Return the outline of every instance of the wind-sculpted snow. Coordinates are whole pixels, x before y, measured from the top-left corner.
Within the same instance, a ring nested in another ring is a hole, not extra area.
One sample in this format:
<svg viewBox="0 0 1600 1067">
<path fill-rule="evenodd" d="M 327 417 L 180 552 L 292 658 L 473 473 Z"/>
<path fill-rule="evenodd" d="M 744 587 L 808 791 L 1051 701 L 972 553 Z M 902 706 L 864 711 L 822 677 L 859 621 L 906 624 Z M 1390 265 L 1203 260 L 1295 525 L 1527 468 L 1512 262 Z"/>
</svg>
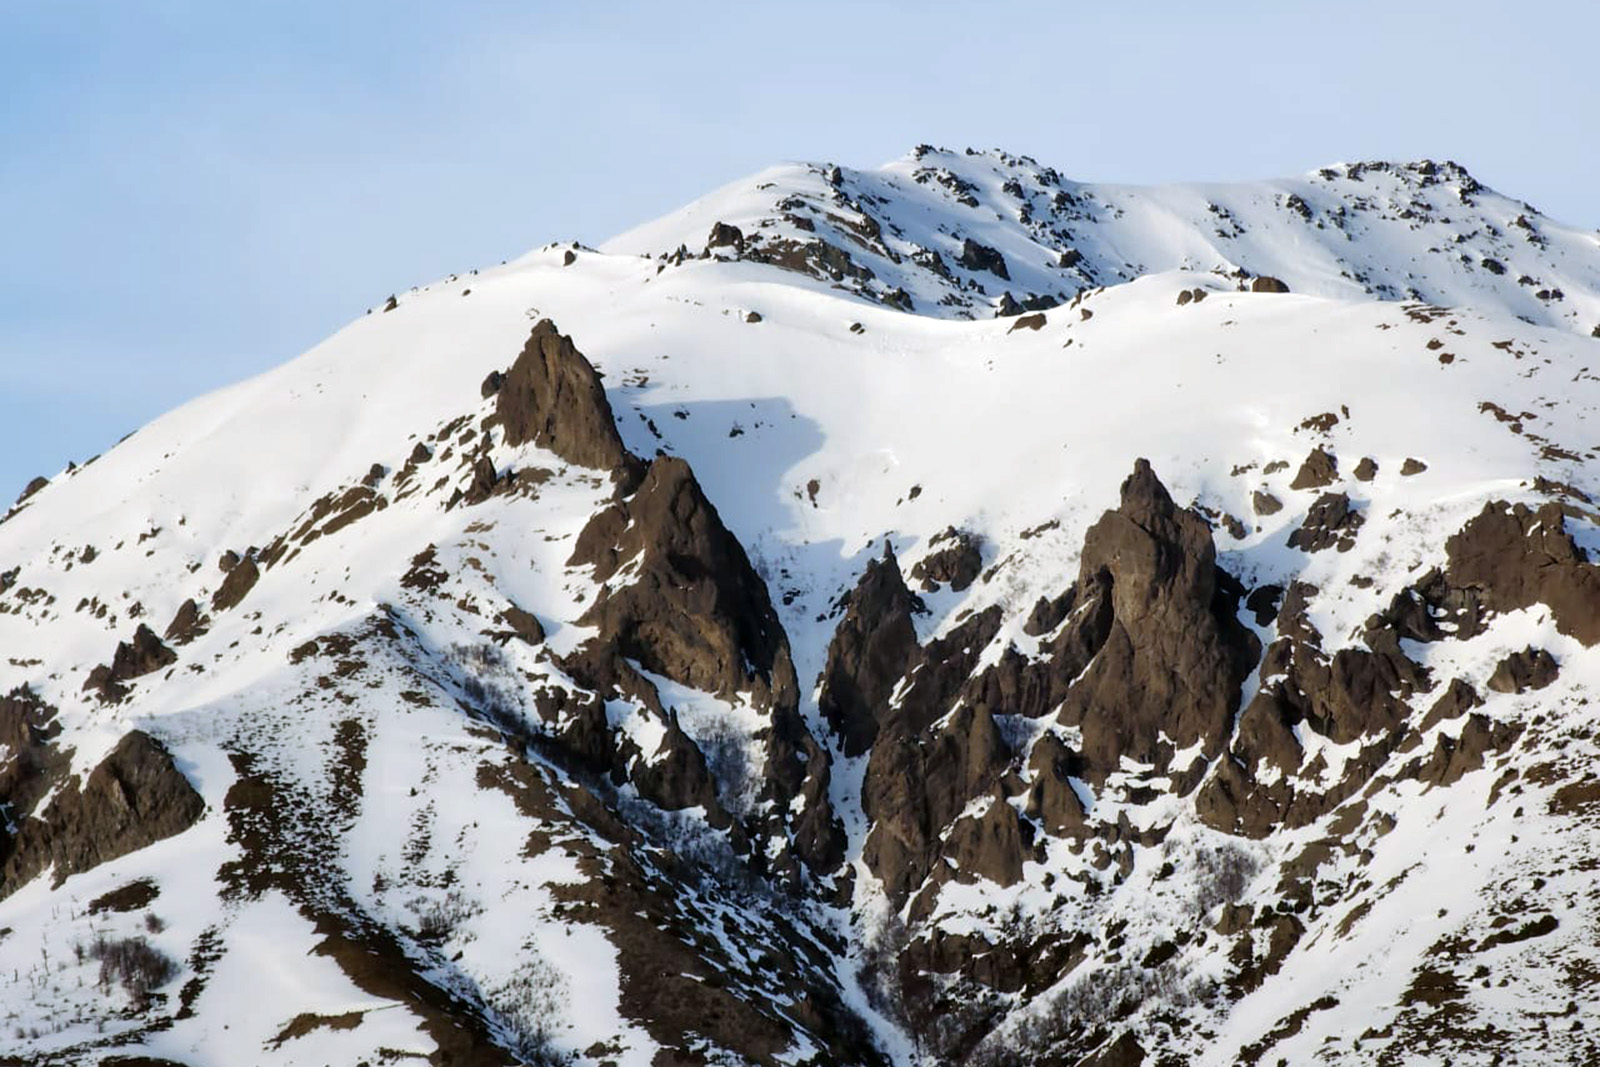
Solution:
<svg viewBox="0 0 1600 1067">
<path fill-rule="evenodd" d="M 166 414 L 102 456 L 35 483 L 0 526 L 0 1004 L 0 1061 L 32 1063 L 885 1064 L 1549 1063 L 1600 1058 L 1595 726 L 1600 548 L 1597 244 L 1441 164 L 1340 166 L 1289 182 L 1140 189 L 1074 184 L 1024 158 L 922 150 L 879 171 L 778 167 L 604 246 L 557 246 L 395 296 L 294 362 Z"/>
<path fill-rule="evenodd" d="M 1033 311 L 1064 303 L 1083 290 L 1173 270 L 1215 272 L 1242 290 L 1299 292 L 1343 299 L 1366 297 L 1475 308 L 1582 333 L 1600 330 L 1600 234 L 1576 230 L 1483 186 L 1455 162 L 1353 163 L 1321 168 L 1302 177 L 1267 182 L 1139 187 L 1074 181 L 1031 159 L 998 151 L 956 152 L 922 146 L 909 156 L 871 171 L 805 163 L 776 167 L 726 187 L 674 214 L 613 239 L 605 250 L 682 258 L 704 256 L 773 263 L 893 307 L 937 317 L 977 318 Z"/>
</svg>

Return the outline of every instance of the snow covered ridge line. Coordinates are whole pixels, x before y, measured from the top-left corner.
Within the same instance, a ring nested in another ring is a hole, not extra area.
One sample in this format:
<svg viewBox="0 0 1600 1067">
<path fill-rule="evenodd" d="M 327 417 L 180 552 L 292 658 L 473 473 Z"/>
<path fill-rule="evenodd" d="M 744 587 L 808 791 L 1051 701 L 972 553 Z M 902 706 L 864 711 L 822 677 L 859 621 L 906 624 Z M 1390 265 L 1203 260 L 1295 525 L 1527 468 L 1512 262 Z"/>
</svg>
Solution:
<svg viewBox="0 0 1600 1067">
<path fill-rule="evenodd" d="M 0 1057 L 31 1063 L 339 1063 L 1170 1064 L 1574 1061 L 1595 1057 L 1597 740 L 1589 700 L 1600 662 L 1595 342 L 1486 311 L 1306 294 L 1188 270 L 1146 275 L 998 323 L 906 313 L 745 257 L 682 263 L 553 246 L 518 262 L 403 293 L 289 365 L 178 410 L 33 495 L 0 529 L 0 910 Z M 933 231 L 957 233 L 976 208 L 933 200 Z"/>
<path fill-rule="evenodd" d="M 1323 167 L 1299 178 L 1249 183 L 1139 187 L 1076 182 L 1026 157 L 995 151 L 958 153 L 922 145 L 909 156 L 872 171 L 827 164 L 794 164 L 771 168 L 606 243 L 606 251 L 649 254 L 677 266 L 691 258 L 737 258 L 800 272 L 888 306 L 942 318 L 1012 315 L 1054 307 L 1084 290 L 1174 269 L 1214 273 L 1242 286 L 1264 276 L 1311 295 L 1419 301 L 1443 307 L 1466 307 L 1600 337 L 1600 235 L 1560 225 L 1529 206 L 1487 189 L 1455 162 L 1359 163 Z"/>
</svg>

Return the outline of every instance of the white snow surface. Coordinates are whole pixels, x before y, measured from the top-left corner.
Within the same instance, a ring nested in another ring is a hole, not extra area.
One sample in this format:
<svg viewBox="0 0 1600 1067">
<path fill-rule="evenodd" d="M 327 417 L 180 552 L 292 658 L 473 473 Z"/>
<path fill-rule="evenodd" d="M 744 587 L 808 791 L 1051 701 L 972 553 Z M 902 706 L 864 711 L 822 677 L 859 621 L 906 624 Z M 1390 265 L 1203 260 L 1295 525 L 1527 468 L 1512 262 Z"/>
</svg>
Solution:
<svg viewBox="0 0 1600 1067">
<path fill-rule="evenodd" d="M 1072 582 L 1085 529 L 1110 506 L 1136 458 L 1147 457 L 1175 500 L 1242 519 L 1244 537 L 1216 528 L 1219 563 L 1248 587 L 1300 579 L 1321 588 L 1310 619 L 1337 648 L 1402 586 L 1442 560 L 1444 539 L 1492 499 L 1537 501 L 1535 474 L 1596 494 L 1600 342 L 1600 238 L 1559 225 L 1448 166 L 1342 166 L 1275 183 L 1140 188 L 1072 183 L 1022 157 L 926 151 L 871 172 L 798 164 L 773 168 L 593 250 L 557 247 L 401 294 L 279 369 L 183 405 L 84 466 L 60 474 L 0 526 L 0 661 L 0 693 L 25 684 L 58 709 L 76 773 L 86 774 L 131 727 L 163 739 L 209 805 L 193 830 L 54 885 L 47 874 L 0 902 L 1 1055 L 28 1057 L 127 1032 L 134 1047 L 184 1063 L 356 1063 L 387 1049 L 427 1056 L 436 1045 L 409 1004 L 367 993 L 324 954 L 312 922 L 277 892 L 230 899 L 215 874 L 240 853 L 226 817 L 233 740 L 244 735 L 275 755 L 276 771 L 324 796 L 345 709 L 360 719 L 365 753 L 358 810 L 331 835 L 353 900 L 405 931 L 443 908 L 457 916 L 432 952 L 438 982 L 511 1027 L 510 989 L 533 969 L 548 991 L 548 1041 L 583 1062 L 598 1044 L 616 1064 L 649 1064 L 657 1044 L 620 1005 L 617 951 L 601 927 L 561 916 L 556 892 L 585 878 L 557 829 L 474 777 L 501 758 L 496 741 L 451 703 L 469 676 L 460 659 L 507 602 L 535 612 L 558 652 L 578 646 L 594 583 L 567 563 L 575 535 L 612 492 L 603 478 L 534 448 L 495 448 L 496 464 L 554 471 L 536 496 L 445 510 L 449 490 L 466 479 L 460 435 L 489 409 L 478 382 L 515 359 L 534 320 L 549 316 L 602 373 L 622 436 L 633 452 L 682 455 L 771 588 L 806 691 L 825 660 L 834 604 L 887 537 L 908 569 L 949 525 L 982 534 L 986 575 L 966 593 L 929 595 L 924 639 L 993 603 L 1007 610 L 996 646 L 1034 647 L 1020 627 L 1032 603 Z M 1544 878 L 1568 963 L 1593 943 L 1592 874 L 1556 870 L 1555 852 L 1600 855 L 1593 828 L 1543 814 L 1548 784 L 1486 808 L 1496 768 L 1438 790 L 1392 781 L 1368 802 L 1394 829 L 1362 839 L 1340 871 L 1385 889 L 1344 932 L 1345 911 L 1314 916 L 1280 974 L 1221 1016 L 1193 1009 L 1214 1034 L 1195 1062 L 1228 1063 L 1294 1011 L 1329 997 L 1265 1062 L 1369 1062 L 1432 945 L 1466 924 L 1485 937 L 1488 900 L 1513 881 Z M 144 621 L 159 633 L 186 598 L 205 604 L 222 582 L 218 555 L 267 545 L 306 522 L 314 501 L 358 484 L 377 463 L 384 507 L 266 569 L 250 596 L 115 706 L 82 693 L 83 679 Z M 1482 685 L 1505 652 L 1536 643 L 1561 660 L 1560 684 L 1535 696 L 1492 696 L 1482 712 L 1593 747 L 1587 694 L 1600 679 L 1600 655 L 1563 636 L 1536 610 L 1505 618 L 1475 641 L 1412 650 L 1436 674 Z M 143 1036 L 72 951 L 103 927 L 137 935 L 137 915 L 86 915 L 87 901 L 140 877 L 159 885 L 153 942 L 180 963 L 167 995 L 202 977 L 192 1015 Z M 1140 849 L 1094 932 L 1123 919 L 1129 959 L 1160 940 L 1195 892 L 1184 876 L 1156 880 L 1164 858 L 1216 845 L 1179 797 L 1128 817 L 1174 823 L 1165 846 Z M 934 917 L 950 933 L 996 932 L 1013 915 L 1046 925 L 1088 915 L 1061 902 L 1087 861 L 1057 842 L 1016 887 L 950 882 Z M 390 612 L 434 658 L 369 663 L 357 706 L 305 695 L 327 661 L 293 662 L 292 650 Z M 661 263 L 680 244 L 697 255 L 716 221 L 771 240 L 829 238 L 874 272 L 845 286 L 731 256 Z M 1318 444 L 1338 453 L 1344 490 L 1367 518 L 1353 551 L 1307 554 L 1284 544 L 1318 494 L 1288 488 L 1300 461 Z M 1568 998 L 1534 964 L 1549 940 L 1495 947 L 1493 978 L 1526 967 L 1529 982 L 1471 992 L 1487 1021 Z M 761 725 L 747 706 L 655 679 L 691 737 L 715 729 L 745 740 Z M 528 714 L 528 678 L 553 677 L 550 661 L 511 642 L 487 676 L 513 714 Z M 399 578 L 430 544 L 467 612 L 410 599 Z M 1326 834 L 1325 824 L 1242 846 L 1261 868 L 1246 900 L 1270 899 L 1273 865 Z M 837 760 L 833 797 L 860 860 L 859 766 Z M 1000 293 L 1062 297 L 1037 330 L 990 314 Z M 858 877 L 854 910 L 818 911 L 851 938 L 882 914 L 871 877 Z M 955 266 L 967 237 L 1004 254 L 1011 280 Z M 917 1063 L 916 1045 L 858 999 L 896 1063 Z M 1290 294 L 1240 291 L 1236 269 L 1284 279 Z M 1195 973 L 1221 972 L 1216 940 L 1183 950 Z M 278 1039 L 301 1013 L 359 1020 Z M 395 480 L 419 440 L 436 452 L 402 491 Z M 937 250 L 955 282 L 911 262 L 917 249 Z M 661 733 L 640 709 L 622 709 L 645 740 Z M 913 314 L 876 302 L 896 287 L 909 293 Z M 1258 490 L 1282 500 L 1282 512 L 1255 516 Z M 1561 1021 L 1600 1024 L 1592 999 Z M 1359 457 L 1377 461 L 1372 482 L 1348 478 Z M 1097 796 L 1095 817 L 1116 820 L 1119 801 Z M 203 972 L 194 945 L 208 931 L 214 957 Z M 523 847 L 535 829 L 557 833 L 542 851 Z M 872 215 L 882 238 L 849 238 Z M 1584 544 L 1600 543 L 1589 523 L 1573 519 Z"/>
</svg>

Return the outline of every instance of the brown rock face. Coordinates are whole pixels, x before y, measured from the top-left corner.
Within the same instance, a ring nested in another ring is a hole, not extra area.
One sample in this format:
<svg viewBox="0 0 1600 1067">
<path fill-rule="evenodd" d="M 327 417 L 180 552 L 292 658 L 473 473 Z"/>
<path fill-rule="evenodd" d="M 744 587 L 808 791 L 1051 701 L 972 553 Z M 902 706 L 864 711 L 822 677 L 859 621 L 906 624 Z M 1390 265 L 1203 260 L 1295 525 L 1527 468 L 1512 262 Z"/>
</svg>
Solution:
<svg viewBox="0 0 1600 1067">
<path fill-rule="evenodd" d="M 1029 758 L 1029 765 L 1033 778 L 1027 797 L 1025 812 L 1029 817 L 1038 821 L 1048 833 L 1058 836 L 1082 830 L 1086 812 L 1069 780 L 1075 758 L 1061 741 L 1052 734 L 1044 734 L 1035 744 Z"/>
<path fill-rule="evenodd" d="M 1524 650 L 1511 653 L 1501 661 L 1487 683 L 1491 690 L 1502 693 L 1518 693 L 1545 688 L 1556 680 L 1559 674 L 1559 665 L 1547 650 L 1530 647 Z"/>
<path fill-rule="evenodd" d="M 1252 280 L 1251 291 L 1257 293 L 1286 293 L 1290 292 L 1288 285 L 1280 279 L 1269 276 L 1260 276 Z"/>
<path fill-rule="evenodd" d="M 1291 483 L 1290 488 L 1297 490 L 1322 488 L 1333 483 L 1338 477 L 1337 460 L 1333 455 L 1319 446 L 1308 455 Z"/>
<path fill-rule="evenodd" d="M 933 592 L 942 584 L 949 584 L 953 591 L 960 592 L 966 590 L 982 571 L 981 538 L 968 531 L 959 531 L 951 527 L 931 539 L 930 546 L 940 546 L 915 564 L 911 573 L 913 579 L 919 580 L 924 591 Z"/>
<path fill-rule="evenodd" d="M 1588 562 L 1564 527 L 1565 514 L 1560 503 L 1549 502 L 1535 510 L 1522 503 L 1512 506 L 1500 501 L 1490 503 L 1445 544 L 1449 562 L 1445 576 L 1457 604 L 1464 600 L 1475 601 L 1490 612 L 1512 611 L 1542 603 L 1549 606 L 1559 631 L 1575 638 L 1588 647 L 1600 642 L 1600 567 Z M 1463 638 L 1481 631 L 1481 617 L 1463 619 Z M 1436 593 L 1431 599 L 1444 601 L 1444 593 Z M 1468 614 L 1476 617 L 1479 613 L 1469 608 Z"/>
<path fill-rule="evenodd" d="M 989 712 L 962 706 L 934 735 L 923 738 L 897 728 L 883 734 L 873 747 L 863 784 L 862 805 L 873 826 L 863 847 L 863 858 L 897 905 L 903 903 L 940 864 L 943 851 L 940 835 L 971 801 L 993 790 L 1009 765 L 1011 756 Z M 1020 829 L 1014 857 L 1003 857 L 995 849 L 1009 840 L 1004 827 L 969 828 L 975 836 L 965 844 L 983 853 L 985 867 L 1006 873 L 1022 862 Z M 1016 815 L 1008 805 L 1002 805 L 1014 820 Z"/>
<path fill-rule="evenodd" d="M 705 246 L 708 252 L 712 249 L 722 247 L 732 247 L 737 252 L 743 252 L 745 245 L 745 238 L 739 227 L 718 221 L 712 227 Z"/>
<path fill-rule="evenodd" d="M 127 695 L 126 682 L 154 672 L 175 663 L 178 656 L 159 639 L 147 625 L 140 624 L 131 642 L 119 642 L 110 667 L 100 665 L 94 668 L 83 686 L 83 690 L 97 693 L 102 700 L 117 702 Z"/>
<path fill-rule="evenodd" d="M 70 751 L 64 752 L 53 743 L 62 730 L 56 719 L 57 710 L 41 701 L 27 686 L 20 686 L 0 698 L 0 752 L 6 753 L 4 765 L 0 765 L 0 804 L 9 809 L 13 817 L 28 814 L 70 764 Z"/>
<path fill-rule="evenodd" d="M 982 877 L 1001 886 L 1009 886 L 1021 881 L 1025 849 L 1032 836 L 1032 828 L 1020 819 L 997 784 L 991 792 L 988 805 L 981 814 L 960 819 L 952 826 L 945 853 L 956 865 L 958 880 L 970 882 Z"/>
<path fill-rule="evenodd" d="M 847 609 L 830 644 L 819 697 L 819 709 L 840 739 L 845 755 L 853 757 L 864 753 L 877 736 L 892 691 L 918 660 L 921 652 L 911 619 L 918 603 L 905 585 L 891 548 L 886 545 L 884 558 L 870 561 L 855 590 L 848 595 Z"/>
<path fill-rule="evenodd" d="M 796 702 L 795 676 L 786 636 L 772 607 L 765 584 L 755 573 L 740 543 L 727 529 L 683 459 L 662 456 L 652 461 L 637 492 L 597 513 L 581 533 L 569 565 L 593 565 L 595 580 L 608 583 L 625 564 L 635 561 L 638 573 L 628 585 L 604 590 L 579 622 L 600 627 L 600 642 L 614 645 L 619 655 L 685 685 L 726 696 L 753 690 L 762 706 Z"/>
<path fill-rule="evenodd" d="M 1352 507 L 1348 496 L 1343 493 L 1325 493 L 1312 504 L 1301 527 L 1290 534 L 1287 545 L 1309 552 L 1317 552 L 1332 547 L 1343 553 L 1354 547 L 1356 536 L 1364 521 L 1362 513 Z"/>
<path fill-rule="evenodd" d="M 508 445 L 536 444 L 577 465 L 608 471 L 637 468 L 638 462 L 623 446 L 600 377 L 567 336 L 561 334 L 550 320 L 544 319 L 535 325 L 521 353 L 507 373 L 496 395 L 497 415 Z"/>
<path fill-rule="evenodd" d="M 187 644 L 207 631 L 197 603 L 192 598 L 185 601 L 179 608 L 163 634 L 165 639 L 181 646 Z"/>
<path fill-rule="evenodd" d="M 669 719 L 667 730 L 658 751 L 648 756 L 634 777 L 641 794 L 666 810 L 680 810 L 693 807 L 705 807 L 712 825 L 727 825 L 728 818 L 717 798 L 716 786 L 703 753 L 681 729 L 675 716 Z"/>
<path fill-rule="evenodd" d="M 592 565 L 596 581 L 608 584 L 625 565 L 630 569 L 628 585 L 606 586 L 579 622 L 598 627 L 599 634 L 562 664 L 577 681 L 599 692 L 628 688 L 630 697 L 660 710 L 657 694 L 628 661 L 687 686 L 729 697 L 742 692 L 769 715 L 762 796 L 775 825 L 750 826 L 752 839 L 787 828 L 801 861 L 816 875 L 834 870 L 843 857 L 843 830 L 831 813 L 827 754 L 808 732 L 798 712 L 798 688 L 788 642 L 765 585 L 682 459 L 661 456 L 651 463 L 634 493 L 596 513 L 579 537 L 570 565 Z M 704 754 L 681 731 L 670 752 L 671 774 L 649 783 L 663 803 L 692 806 L 705 800 Z M 595 735 L 604 732 L 604 711 L 582 737 L 592 757 L 603 757 L 611 744 Z M 776 872 L 791 880 L 799 874 L 779 857 Z M 804 798 L 799 811 L 790 810 L 795 797 Z"/>
<path fill-rule="evenodd" d="M 185 830 L 200 818 L 205 804 L 160 744 L 141 731 L 133 731 L 92 771 L 81 787 L 70 785 L 59 791 L 40 817 L 24 819 L 13 836 L 0 845 L 0 897 L 6 896 L 52 865 L 57 882 Z"/>
<path fill-rule="evenodd" d="M 254 558 L 249 555 L 238 561 L 229 569 L 223 582 L 212 598 L 213 610 L 220 611 L 229 610 L 237 606 L 252 589 L 260 577 L 260 570 Z"/>
<path fill-rule="evenodd" d="M 1067 725 L 1082 725 L 1086 776 L 1098 780 L 1117 766 L 1122 756 L 1160 765 L 1167 761 L 1157 736 L 1163 732 L 1180 748 L 1200 741 L 1207 755 L 1218 755 L 1227 736 L 1242 682 L 1259 657 L 1259 643 L 1235 618 L 1236 605 L 1221 587 L 1209 527 L 1199 515 L 1178 508 L 1143 458 L 1122 486 L 1120 508 L 1106 514 L 1087 532 L 1077 588 L 1110 604 L 1111 620 L 1106 637 L 1081 677 L 1066 695 L 1061 717 Z"/>
</svg>

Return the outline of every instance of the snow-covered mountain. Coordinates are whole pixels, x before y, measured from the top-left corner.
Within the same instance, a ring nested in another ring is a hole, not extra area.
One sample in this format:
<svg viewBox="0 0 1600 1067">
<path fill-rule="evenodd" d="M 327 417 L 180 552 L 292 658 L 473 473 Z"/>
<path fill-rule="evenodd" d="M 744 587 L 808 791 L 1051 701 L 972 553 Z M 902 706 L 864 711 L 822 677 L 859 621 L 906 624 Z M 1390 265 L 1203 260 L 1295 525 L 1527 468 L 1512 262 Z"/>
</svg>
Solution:
<svg viewBox="0 0 1600 1067">
<path fill-rule="evenodd" d="M 1599 1059 L 1600 786 L 1591 687 L 1600 677 L 1598 379 L 1600 241 L 1482 187 L 1455 164 L 1341 164 L 1289 182 L 1145 189 L 1074 184 L 1022 157 L 924 150 L 875 172 L 796 164 L 767 171 L 595 249 L 566 244 L 395 296 L 292 363 L 164 415 L 98 459 L 33 484 L 0 525 L 0 1005 L 0 1063 L 1134 1064 L 1586 1062 Z"/>
</svg>

